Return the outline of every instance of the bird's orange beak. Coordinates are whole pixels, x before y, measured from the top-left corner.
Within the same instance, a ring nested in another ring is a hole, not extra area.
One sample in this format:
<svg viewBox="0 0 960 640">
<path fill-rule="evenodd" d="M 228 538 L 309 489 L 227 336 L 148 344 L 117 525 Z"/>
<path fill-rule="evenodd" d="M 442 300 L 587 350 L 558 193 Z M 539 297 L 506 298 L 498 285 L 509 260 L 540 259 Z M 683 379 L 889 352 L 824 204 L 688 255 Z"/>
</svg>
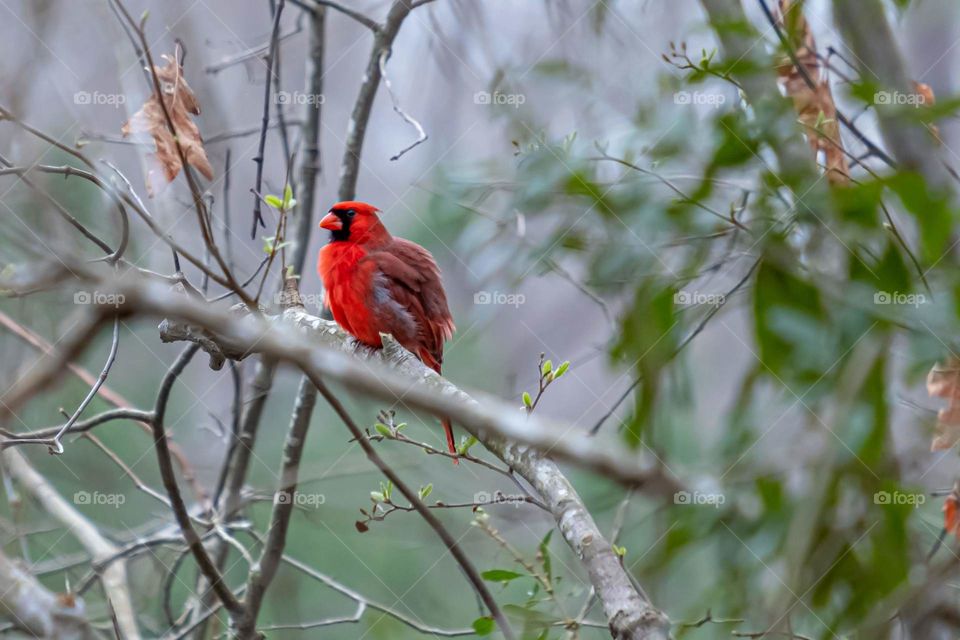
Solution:
<svg viewBox="0 0 960 640">
<path fill-rule="evenodd" d="M 338 216 L 332 213 L 328 213 L 319 223 L 319 227 L 325 229 L 332 231 L 337 231 L 342 229 L 342 221 Z"/>
</svg>

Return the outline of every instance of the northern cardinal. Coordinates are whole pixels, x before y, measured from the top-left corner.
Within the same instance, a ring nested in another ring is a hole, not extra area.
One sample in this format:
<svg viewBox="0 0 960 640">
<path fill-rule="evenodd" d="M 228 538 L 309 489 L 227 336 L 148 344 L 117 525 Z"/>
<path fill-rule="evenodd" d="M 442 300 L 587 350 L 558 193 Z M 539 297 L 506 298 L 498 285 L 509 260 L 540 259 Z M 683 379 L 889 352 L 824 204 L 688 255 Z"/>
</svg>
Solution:
<svg viewBox="0 0 960 640">
<path fill-rule="evenodd" d="M 319 252 L 318 271 L 325 289 L 325 301 L 337 323 L 360 342 L 374 348 L 382 348 L 381 333 L 390 334 L 404 347 L 437 373 L 441 372 L 444 341 L 450 339 L 455 329 L 436 262 L 428 250 L 413 242 L 392 236 L 379 219 L 377 207 L 358 201 L 344 201 L 334 205 L 318 225 L 331 232 L 329 242 Z M 450 420 L 442 419 L 450 454 L 456 451 Z"/>
</svg>

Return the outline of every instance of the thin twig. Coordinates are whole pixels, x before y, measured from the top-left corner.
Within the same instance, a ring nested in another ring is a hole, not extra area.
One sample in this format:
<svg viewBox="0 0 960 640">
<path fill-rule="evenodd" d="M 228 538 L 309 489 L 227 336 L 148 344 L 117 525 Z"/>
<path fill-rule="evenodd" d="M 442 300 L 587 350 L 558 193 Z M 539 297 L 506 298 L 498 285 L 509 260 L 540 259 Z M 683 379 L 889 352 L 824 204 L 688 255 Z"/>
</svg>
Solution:
<svg viewBox="0 0 960 640">
<path fill-rule="evenodd" d="M 353 420 L 340 401 L 326 386 L 318 376 L 305 372 L 320 393 L 331 406 L 360 445 L 370 460 L 393 484 L 404 496 L 440 538 L 460 566 L 475 590 L 486 605 L 497 624 L 499 630 L 507 640 L 512 640 L 516 637 L 506 618 L 471 561 L 445 527 L 424 504 L 417 492 L 412 490 L 379 455 L 374 448 L 363 436 L 363 432 Z"/>
<path fill-rule="evenodd" d="M 153 420 L 154 440 L 160 474 L 174 514 L 187 545 L 194 557 L 200 570 L 209 582 L 226 609 L 234 616 L 241 614 L 244 608 L 224 581 L 219 571 L 208 554 L 200 537 L 193 528 L 189 514 L 178 487 L 168 448 L 164 422 L 167 405 L 173 384 L 199 349 L 198 345 L 190 345 L 180 355 L 168 371 L 161 384 L 157 397 Z"/>
<path fill-rule="evenodd" d="M 61 441 L 63 436 L 77 421 L 82 413 L 98 393 L 105 381 L 116 359 L 119 345 L 119 338 L 120 320 L 118 316 L 114 318 L 111 347 L 105 364 L 96 381 L 78 407 L 53 438 L 50 444 L 51 453 L 62 454 L 64 450 Z"/>
<path fill-rule="evenodd" d="M 421 123 L 411 116 L 401 108 L 398 98 L 394 92 L 390 81 L 386 71 L 386 63 L 389 57 L 389 50 L 385 50 L 381 52 L 379 59 L 379 67 L 384 85 L 392 102 L 393 110 L 405 121 L 411 125 L 416 129 L 418 137 L 415 141 L 389 158 L 392 162 L 401 158 L 404 154 L 426 141 L 428 137 Z"/>
<path fill-rule="evenodd" d="M 270 119 L 271 88 L 273 80 L 274 64 L 279 38 L 280 19 L 285 4 L 284 0 L 279 0 L 273 19 L 273 24 L 268 52 L 265 59 L 265 63 L 267 70 L 267 76 L 264 85 L 264 91 L 262 111 L 262 120 L 257 153 L 253 160 L 257 166 L 254 188 L 253 222 L 251 230 L 251 239 L 255 239 L 257 226 L 264 227 L 265 225 L 261 212 L 261 204 L 259 194 L 262 188 L 264 157 L 267 131 Z"/>
</svg>

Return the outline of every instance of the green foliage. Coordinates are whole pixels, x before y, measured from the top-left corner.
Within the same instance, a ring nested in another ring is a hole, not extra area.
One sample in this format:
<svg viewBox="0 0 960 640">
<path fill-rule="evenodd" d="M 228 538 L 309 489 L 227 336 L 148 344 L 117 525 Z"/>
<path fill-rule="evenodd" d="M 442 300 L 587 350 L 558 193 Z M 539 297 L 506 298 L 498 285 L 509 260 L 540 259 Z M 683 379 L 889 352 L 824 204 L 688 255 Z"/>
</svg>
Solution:
<svg viewBox="0 0 960 640">
<path fill-rule="evenodd" d="M 502 569 L 495 569 L 491 570 L 485 571 L 481 574 L 484 580 L 495 582 L 508 582 L 515 579 L 524 577 L 524 574 L 518 573 L 513 571 Z"/>
<path fill-rule="evenodd" d="M 478 636 L 489 636 L 495 629 L 495 621 L 489 617 L 479 617 L 471 625 Z"/>
<path fill-rule="evenodd" d="M 656 404 L 665 366 L 675 352 L 678 342 L 676 329 L 679 323 L 674 310 L 674 299 L 676 292 L 672 287 L 659 287 L 654 284 L 641 287 L 636 293 L 633 306 L 623 318 L 619 337 L 612 350 L 613 357 L 619 361 L 633 362 L 637 373 L 642 381 L 636 401 L 635 413 L 623 432 L 627 443 L 634 448 L 641 442 L 644 428 L 648 425 Z"/>
</svg>

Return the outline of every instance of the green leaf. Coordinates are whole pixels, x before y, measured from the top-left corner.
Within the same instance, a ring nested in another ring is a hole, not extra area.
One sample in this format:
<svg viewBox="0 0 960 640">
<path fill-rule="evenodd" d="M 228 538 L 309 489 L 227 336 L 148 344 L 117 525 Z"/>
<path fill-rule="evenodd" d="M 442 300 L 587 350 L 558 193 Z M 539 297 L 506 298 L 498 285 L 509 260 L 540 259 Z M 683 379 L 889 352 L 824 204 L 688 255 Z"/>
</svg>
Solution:
<svg viewBox="0 0 960 640">
<path fill-rule="evenodd" d="M 535 626 L 549 626 L 557 622 L 556 618 L 540 611 L 535 610 L 512 604 L 507 604 L 502 607 L 505 613 L 509 616 L 522 620 L 527 624 Z"/>
<path fill-rule="evenodd" d="M 539 544 L 538 548 L 541 558 L 541 562 L 544 569 L 548 582 L 552 582 L 552 566 L 549 545 L 554 529 L 551 528 L 546 534 Z"/>
<path fill-rule="evenodd" d="M 432 493 L 433 487 L 432 483 L 427 484 L 427 485 L 420 487 L 418 493 L 421 500 L 425 499 Z"/>
<path fill-rule="evenodd" d="M 378 433 L 382 434 L 386 438 L 392 438 L 393 435 L 390 429 L 385 425 L 381 423 L 376 423 L 374 426 Z"/>
<path fill-rule="evenodd" d="M 477 438 L 471 435 L 463 440 L 457 450 L 460 455 L 465 455 L 470 451 L 468 450 L 478 442 Z"/>
<path fill-rule="evenodd" d="M 566 193 L 573 196 L 583 196 L 590 204 L 590 209 L 596 209 L 600 214 L 610 217 L 614 216 L 615 212 L 609 198 L 607 197 L 608 189 L 601 186 L 593 181 L 591 177 L 584 173 L 579 171 L 574 171 L 570 174 L 565 187 Z"/>
<path fill-rule="evenodd" d="M 280 210 L 283 208 L 283 201 L 278 197 L 274 195 L 266 195 L 263 200 L 269 205 L 275 209 Z"/>
<path fill-rule="evenodd" d="M 478 636 L 486 636 L 491 634 L 495 628 L 495 623 L 493 619 L 489 617 L 480 617 L 473 621 L 472 627 Z"/>
<path fill-rule="evenodd" d="M 526 408 L 532 408 L 533 404 L 531 395 L 527 392 L 524 392 L 522 396 L 523 403 Z"/>
<path fill-rule="evenodd" d="M 823 322 L 823 309 L 819 290 L 813 284 L 801 279 L 773 260 L 764 259 L 757 271 L 754 302 L 755 329 L 760 351 L 760 360 L 781 379 L 790 374 L 809 373 L 816 370 L 815 364 L 830 350 L 829 341 L 830 332 Z"/>
<path fill-rule="evenodd" d="M 508 570 L 502 569 L 494 569 L 483 572 L 481 575 L 484 579 L 493 582 L 507 582 L 519 578 L 526 576 L 523 574 Z"/>
<path fill-rule="evenodd" d="M 552 370 L 552 361 L 548 359 L 542 364 L 541 371 L 542 375 L 548 375 Z"/>
<path fill-rule="evenodd" d="M 921 254 L 925 260 L 931 263 L 940 260 L 947 245 L 951 241 L 952 215 L 948 201 L 943 193 L 934 192 L 920 174 L 901 172 L 888 179 L 888 184 L 898 194 L 906 209 L 915 217 L 919 231 Z"/>
<path fill-rule="evenodd" d="M 560 364 L 556 371 L 554 373 L 554 380 L 559 378 L 566 373 L 570 365 L 570 361 L 565 361 Z"/>
<path fill-rule="evenodd" d="M 675 289 L 662 283 L 652 282 L 642 286 L 637 292 L 632 307 L 622 320 L 618 340 L 611 353 L 614 358 L 635 363 L 636 373 L 643 381 L 634 399 L 635 405 L 633 417 L 621 432 L 626 442 L 631 448 L 640 445 L 644 431 L 649 428 L 659 396 L 662 377 L 675 349 L 680 331 L 679 318 L 674 311 Z"/>
</svg>

